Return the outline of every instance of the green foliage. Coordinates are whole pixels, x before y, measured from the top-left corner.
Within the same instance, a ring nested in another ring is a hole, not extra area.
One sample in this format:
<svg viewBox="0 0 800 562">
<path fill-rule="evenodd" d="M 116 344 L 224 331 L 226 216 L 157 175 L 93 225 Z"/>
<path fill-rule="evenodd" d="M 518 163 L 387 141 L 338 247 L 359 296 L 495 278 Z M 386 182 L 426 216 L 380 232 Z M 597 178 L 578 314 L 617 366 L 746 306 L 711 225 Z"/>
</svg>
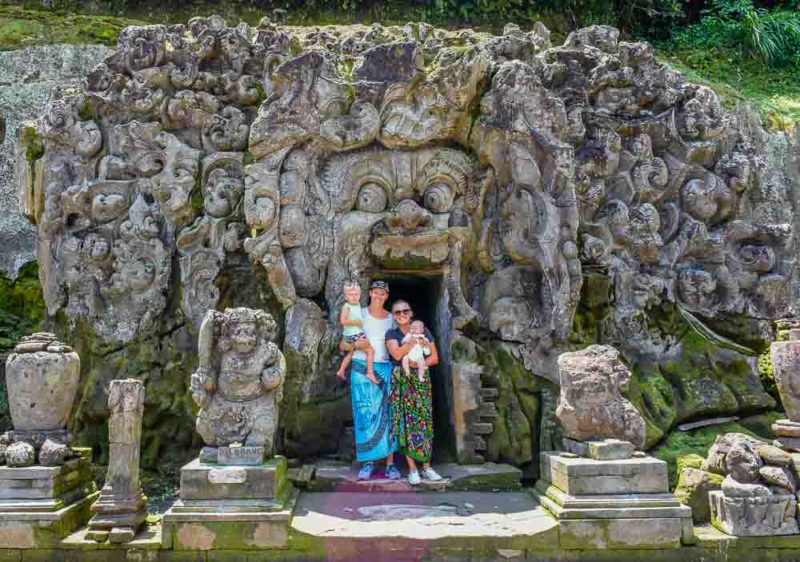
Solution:
<svg viewBox="0 0 800 562">
<path fill-rule="evenodd" d="M 717 436 L 725 433 L 736 432 L 758 437 L 770 441 L 775 437 L 768 428 L 769 424 L 780 416 L 779 414 L 766 414 L 728 423 L 703 427 L 688 431 L 673 431 L 658 448 L 651 452 L 656 457 L 668 463 L 668 469 L 670 488 L 674 490 L 677 480 L 679 459 L 691 455 L 698 455 L 705 458 L 710 447 L 715 441 Z M 681 459 L 684 465 L 692 459 Z"/>
<path fill-rule="evenodd" d="M 12 349 L 16 340 L 26 334 L 38 329 L 45 316 L 45 309 L 42 292 L 38 278 L 38 268 L 36 263 L 32 262 L 22 267 L 16 280 L 11 280 L 0 274 L 0 357 L 4 359 L 3 355 Z"/>
<path fill-rule="evenodd" d="M 791 130 L 800 120 L 800 65 L 774 69 L 755 59 L 743 58 L 737 50 L 724 48 L 679 47 L 674 44 L 662 45 L 658 53 L 660 59 L 684 74 L 687 81 L 704 84 L 715 90 L 720 96 L 725 106 L 730 109 L 742 102 L 752 103 L 758 110 L 766 127 L 773 130 Z"/>
<path fill-rule="evenodd" d="M 61 43 L 77 44 L 81 43 L 94 44 L 116 45 L 119 34 L 128 25 L 142 25 L 146 22 L 115 17 L 66 13 L 57 13 L 41 10 L 27 10 L 14 6 L 0 6 L 0 50 L 16 49 L 34 45 Z"/>
<path fill-rule="evenodd" d="M 800 64 L 800 13 L 792 10 L 778 9 L 769 10 L 755 7 L 752 0 L 712 0 L 712 7 L 699 22 L 681 31 L 676 35 L 675 40 L 679 46 L 712 49 L 722 48 L 736 50 L 743 56 L 759 60 L 773 67 L 794 66 Z"/>
</svg>

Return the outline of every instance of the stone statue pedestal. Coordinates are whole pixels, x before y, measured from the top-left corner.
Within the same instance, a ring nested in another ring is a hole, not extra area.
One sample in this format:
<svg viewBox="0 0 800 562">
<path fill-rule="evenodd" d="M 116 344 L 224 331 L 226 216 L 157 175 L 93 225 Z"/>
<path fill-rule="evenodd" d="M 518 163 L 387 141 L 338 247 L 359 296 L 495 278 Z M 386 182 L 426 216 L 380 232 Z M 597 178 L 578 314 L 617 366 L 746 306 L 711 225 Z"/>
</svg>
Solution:
<svg viewBox="0 0 800 562">
<path fill-rule="evenodd" d="M 91 449 L 72 449 L 81 456 L 66 461 L 60 466 L 33 466 L 21 468 L 0 467 L 0 548 L 45 548 L 58 545 L 60 540 L 88 521 L 92 514 L 89 508 L 99 495 L 91 473 Z"/>
<path fill-rule="evenodd" d="M 287 478 L 287 465 L 284 457 L 277 457 L 257 465 L 226 465 L 214 463 L 204 463 L 197 458 L 181 469 L 180 498 L 163 516 L 163 535 L 166 546 L 175 550 L 254 549 L 284 548 L 288 543 L 288 533 L 291 514 L 296 498 L 296 491 Z"/>
<path fill-rule="evenodd" d="M 682 505 L 668 490 L 667 463 L 648 456 L 609 460 L 576 457 L 573 453 L 542 452 L 540 458 L 540 479 L 536 485 L 536 493 L 542 505 L 555 515 L 560 525 L 560 546 L 565 549 L 656 549 L 677 548 L 693 541 L 691 509 Z"/>
</svg>

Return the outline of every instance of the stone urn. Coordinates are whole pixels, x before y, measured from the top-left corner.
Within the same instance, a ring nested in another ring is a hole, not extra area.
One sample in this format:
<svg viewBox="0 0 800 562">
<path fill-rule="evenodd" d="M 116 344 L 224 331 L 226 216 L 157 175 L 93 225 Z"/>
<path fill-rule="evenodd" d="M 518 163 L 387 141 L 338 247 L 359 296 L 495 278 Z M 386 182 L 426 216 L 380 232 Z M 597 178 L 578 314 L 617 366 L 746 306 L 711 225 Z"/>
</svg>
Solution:
<svg viewBox="0 0 800 562">
<path fill-rule="evenodd" d="M 13 440 L 29 441 L 38 448 L 48 438 L 63 442 L 67 439 L 66 425 L 76 396 L 79 382 L 80 362 L 79 356 L 69 347 L 57 341 L 55 335 L 50 333 L 36 333 L 22 338 L 6 360 L 6 375 L 9 405 L 14 431 L 10 432 Z"/>
</svg>

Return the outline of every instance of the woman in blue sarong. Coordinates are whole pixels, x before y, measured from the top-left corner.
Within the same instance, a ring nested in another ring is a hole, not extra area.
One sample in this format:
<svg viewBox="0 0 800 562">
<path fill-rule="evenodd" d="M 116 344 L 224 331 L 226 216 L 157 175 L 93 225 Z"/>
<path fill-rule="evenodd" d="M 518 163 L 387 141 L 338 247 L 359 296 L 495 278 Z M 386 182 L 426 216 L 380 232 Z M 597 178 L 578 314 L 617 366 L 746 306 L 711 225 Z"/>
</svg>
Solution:
<svg viewBox="0 0 800 562">
<path fill-rule="evenodd" d="M 402 477 L 393 462 L 393 454 L 396 449 L 396 443 L 391 431 L 391 414 L 389 400 L 391 396 L 391 378 L 392 366 L 385 343 L 385 333 L 396 326 L 391 314 L 383 308 L 389 294 L 388 285 L 385 281 L 373 281 L 370 286 L 370 302 L 368 307 L 362 310 L 363 329 L 374 351 L 374 372 L 379 384 L 375 384 L 367 378 L 366 353 L 357 349 L 353 356 L 351 375 L 351 397 L 355 430 L 356 458 L 362 465 L 358 474 L 358 479 L 369 479 L 374 471 L 376 461 L 386 460 L 385 477 L 394 480 Z"/>
</svg>

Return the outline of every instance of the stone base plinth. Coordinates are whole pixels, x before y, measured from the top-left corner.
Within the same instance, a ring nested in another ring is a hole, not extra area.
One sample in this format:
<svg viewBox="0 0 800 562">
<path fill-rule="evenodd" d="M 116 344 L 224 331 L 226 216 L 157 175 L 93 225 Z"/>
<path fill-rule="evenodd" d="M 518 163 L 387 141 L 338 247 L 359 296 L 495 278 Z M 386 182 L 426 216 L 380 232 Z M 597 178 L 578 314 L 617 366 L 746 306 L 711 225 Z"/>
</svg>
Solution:
<svg viewBox="0 0 800 562">
<path fill-rule="evenodd" d="M 96 490 L 91 473 L 91 463 L 88 451 L 81 450 L 81 456 L 67 461 L 61 466 L 48 467 L 36 465 L 22 468 L 0 467 L 0 513 L 20 511 L 53 511 L 58 510 L 85 497 Z"/>
<path fill-rule="evenodd" d="M 795 496 L 789 493 L 764 497 L 726 497 L 722 491 L 714 491 L 709 493 L 712 525 L 721 531 L 730 535 L 739 536 L 772 536 L 796 534 L 800 533 L 796 516 L 797 512 L 797 501 Z"/>
<path fill-rule="evenodd" d="M 57 545 L 60 540 L 88 521 L 92 514 L 89 508 L 99 495 L 91 474 L 90 453 L 88 449 L 78 451 L 81 456 L 54 467 L 34 466 L 20 468 L 0 467 L 0 548 L 43 548 Z"/>
<path fill-rule="evenodd" d="M 599 494 L 636 494 L 669 493 L 667 464 L 663 461 L 650 457 L 644 457 L 615 460 L 598 460 L 567 455 L 562 456 L 555 452 L 543 452 L 540 457 L 541 479 L 551 483 L 568 494 L 574 495 Z"/>
<path fill-rule="evenodd" d="M 238 550 L 284 548 L 288 545 L 291 515 L 297 495 L 287 478 L 286 460 L 280 456 L 258 465 L 248 466 L 231 466 L 203 463 L 196 459 L 182 468 L 180 498 L 163 516 L 163 539 L 165 547 L 177 550 L 201 550 L 224 549 Z"/>
<path fill-rule="evenodd" d="M 666 463 L 651 457 L 636 458 L 621 460 L 598 460 L 560 455 L 554 452 L 542 452 L 541 457 L 541 479 L 536 486 L 536 493 L 542 505 L 558 518 L 560 529 L 560 546 L 564 549 L 663 549 L 676 548 L 693 541 L 691 509 L 681 504 L 669 493 Z"/>
<path fill-rule="evenodd" d="M 98 496 L 100 492 L 94 492 L 77 501 L 59 509 L 51 510 L 44 509 L 39 500 L 30 503 L 20 502 L 12 511 L 7 503 L 3 507 L 8 511 L 0 513 L 0 549 L 38 549 L 58 547 L 62 539 L 86 523 L 92 515 L 91 506 Z"/>
<path fill-rule="evenodd" d="M 286 460 L 280 456 L 258 465 L 238 466 L 203 463 L 197 458 L 182 468 L 180 482 L 180 499 L 185 502 L 217 500 L 269 500 L 281 497 L 282 489 L 288 486 Z"/>
</svg>

